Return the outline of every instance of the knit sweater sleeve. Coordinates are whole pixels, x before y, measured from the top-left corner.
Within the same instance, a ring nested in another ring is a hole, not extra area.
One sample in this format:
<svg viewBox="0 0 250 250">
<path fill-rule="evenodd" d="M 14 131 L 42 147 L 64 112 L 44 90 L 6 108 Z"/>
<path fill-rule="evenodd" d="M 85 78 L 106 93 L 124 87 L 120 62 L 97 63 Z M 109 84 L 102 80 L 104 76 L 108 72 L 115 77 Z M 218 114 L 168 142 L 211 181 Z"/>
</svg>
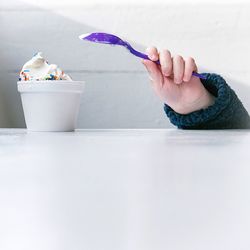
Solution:
<svg viewBox="0 0 250 250">
<path fill-rule="evenodd" d="M 175 112 L 172 108 L 165 104 L 164 109 L 166 114 L 169 118 L 172 124 L 182 129 L 245 129 L 250 128 L 250 118 L 248 113 L 234 91 L 230 87 L 222 77 L 216 74 L 202 73 L 206 76 L 206 80 L 201 79 L 201 81 L 204 86 L 211 94 L 215 96 L 215 103 L 207 108 L 192 112 L 186 115 L 182 115 Z"/>
</svg>

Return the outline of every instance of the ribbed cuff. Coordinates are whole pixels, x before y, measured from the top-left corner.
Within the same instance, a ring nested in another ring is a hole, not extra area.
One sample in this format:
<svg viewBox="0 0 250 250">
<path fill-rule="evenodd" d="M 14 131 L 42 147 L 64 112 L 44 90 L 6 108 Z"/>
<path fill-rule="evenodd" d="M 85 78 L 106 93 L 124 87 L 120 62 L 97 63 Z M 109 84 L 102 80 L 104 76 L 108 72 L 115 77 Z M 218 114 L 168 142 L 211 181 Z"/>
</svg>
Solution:
<svg viewBox="0 0 250 250">
<path fill-rule="evenodd" d="M 166 114 L 169 118 L 171 122 L 179 128 L 198 127 L 202 124 L 212 120 L 216 119 L 220 114 L 224 110 L 230 105 L 232 96 L 232 90 L 226 82 L 222 77 L 216 74 L 203 73 L 202 75 L 206 76 L 206 79 L 200 79 L 206 89 L 213 95 L 216 97 L 214 104 L 206 108 L 184 115 L 177 113 L 170 107 L 166 104 L 164 104 L 164 109 Z"/>
</svg>

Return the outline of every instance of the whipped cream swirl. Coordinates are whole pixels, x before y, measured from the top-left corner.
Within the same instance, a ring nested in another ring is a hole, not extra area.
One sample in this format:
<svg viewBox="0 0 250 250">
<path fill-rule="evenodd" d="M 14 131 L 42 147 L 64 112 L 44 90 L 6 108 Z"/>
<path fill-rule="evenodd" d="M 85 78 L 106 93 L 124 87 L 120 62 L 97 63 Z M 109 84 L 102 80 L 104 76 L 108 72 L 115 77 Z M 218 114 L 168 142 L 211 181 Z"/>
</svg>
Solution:
<svg viewBox="0 0 250 250">
<path fill-rule="evenodd" d="M 72 81 L 72 80 L 68 75 L 64 73 L 64 71 L 60 69 L 57 65 L 53 64 L 49 64 L 42 55 L 42 54 L 43 53 L 39 52 L 33 56 L 31 60 L 30 60 L 24 64 L 20 73 L 19 81 L 34 81 L 55 80 L 65 80 Z"/>
</svg>

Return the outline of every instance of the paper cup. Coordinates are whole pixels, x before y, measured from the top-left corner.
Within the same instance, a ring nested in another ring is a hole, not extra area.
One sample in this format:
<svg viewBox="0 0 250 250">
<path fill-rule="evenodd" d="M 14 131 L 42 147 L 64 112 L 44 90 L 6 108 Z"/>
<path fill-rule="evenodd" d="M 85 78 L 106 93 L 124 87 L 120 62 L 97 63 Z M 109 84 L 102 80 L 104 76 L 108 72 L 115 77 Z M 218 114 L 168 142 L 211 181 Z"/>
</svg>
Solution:
<svg viewBox="0 0 250 250">
<path fill-rule="evenodd" d="M 18 89 L 21 95 L 22 104 L 24 112 L 25 120 L 28 131 L 51 131 L 55 132 L 70 131 L 75 131 L 80 104 L 81 98 L 84 88 L 84 81 L 47 80 L 45 81 L 17 81 Z"/>
</svg>

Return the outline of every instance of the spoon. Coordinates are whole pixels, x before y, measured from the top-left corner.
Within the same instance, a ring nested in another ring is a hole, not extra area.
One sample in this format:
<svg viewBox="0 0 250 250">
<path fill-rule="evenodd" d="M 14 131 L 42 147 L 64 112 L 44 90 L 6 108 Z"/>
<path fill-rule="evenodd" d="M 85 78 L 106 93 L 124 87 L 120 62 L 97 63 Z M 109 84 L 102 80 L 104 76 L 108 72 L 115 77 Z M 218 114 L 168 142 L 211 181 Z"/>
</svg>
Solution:
<svg viewBox="0 0 250 250">
<path fill-rule="evenodd" d="M 82 40 L 90 41 L 91 42 L 107 44 L 112 45 L 118 45 L 123 46 L 129 50 L 130 52 L 131 53 L 136 56 L 147 60 L 151 60 L 150 59 L 147 55 L 140 52 L 134 49 L 129 43 L 114 35 L 106 33 L 102 33 L 98 32 L 99 33 L 88 33 L 80 35 L 79 38 Z M 196 72 L 193 72 L 192 75 L 198 77 L 202 79 L 206 79 L 207 78 L 203 75 Z M 160 61 L 158 60 L 153 62 L 158 63 L 156 64 L 160 65 Z"/>
</svg>

